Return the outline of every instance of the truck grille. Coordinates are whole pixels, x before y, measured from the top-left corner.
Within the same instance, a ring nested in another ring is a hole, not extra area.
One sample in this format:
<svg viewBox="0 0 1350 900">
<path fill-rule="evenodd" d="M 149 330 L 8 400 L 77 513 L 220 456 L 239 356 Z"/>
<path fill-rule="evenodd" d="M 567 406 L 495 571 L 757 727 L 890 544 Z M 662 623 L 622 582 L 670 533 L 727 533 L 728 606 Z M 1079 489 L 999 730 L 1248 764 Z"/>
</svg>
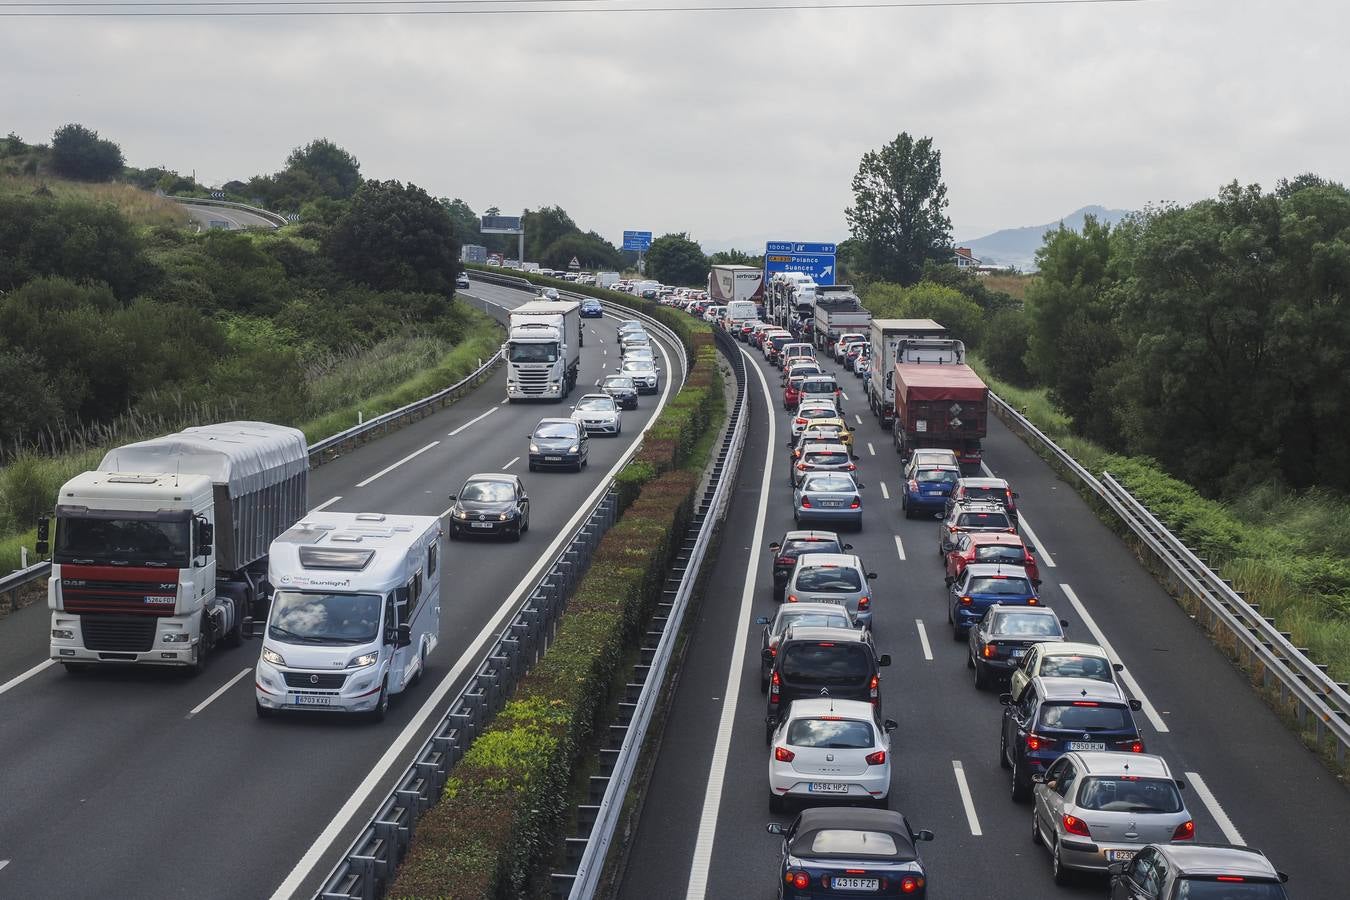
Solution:
<svg viewBox="0 0 1350 900">
<path fill-rule="evenodd" d="M 302 689 L 316 689 L 333 690 L 340 689 L 345 683 L 347 677 L 346 673 L 311 673 L 287 671 L 283 673 L 285 681 L 288 687 Z"/>
<path fill-rule="evenodd" d="M 549 370 L 520 369 L 516 371 L 516 380 L 522 392 L 541 394 L 545 392 L 549 383 L 550 375 Z"/>
<path fill-rule="evenodd" d="M 62 597 L 65 611 L 76 614 L 89 613 L 122 613 L 147 616 L 170 616 L 174 614 L 177 586 L 176 582 L 147 582 L 98 580 L 74 578 L 62 578 L 61 583 Z"/>
<path fill-rule="evenodd" d="M 79 618 L 85 648 L 92 651 L 149 652 L 153 647 L 158 624 L 154 618 L 142 615 L 84 615 Z"/>
</svg>

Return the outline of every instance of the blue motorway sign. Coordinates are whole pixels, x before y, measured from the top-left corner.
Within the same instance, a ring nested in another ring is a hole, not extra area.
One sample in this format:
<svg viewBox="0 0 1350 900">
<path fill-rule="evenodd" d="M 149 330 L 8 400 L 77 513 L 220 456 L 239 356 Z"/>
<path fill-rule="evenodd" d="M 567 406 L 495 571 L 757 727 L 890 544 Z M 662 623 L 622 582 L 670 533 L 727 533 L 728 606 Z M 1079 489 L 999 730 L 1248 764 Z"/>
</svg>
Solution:
<svg viewBox="0 0 1350 900">
<path fill-rule="evenodd" d="M 623 244 L 622 249 L 628 251 L 635 251 L 642 252 L 648 250 L 652 241 L 652 232 L 648 231 L 631 231 L 627 230 L 623 232 Z"/>
<path fill-rule="evenodd" d="M 765 264 L 766 279 L 778 272 L 800 272 L 808 275 L 818 285 L 831 285 L 835 283 L 837 246 L 832 243 L 810 243 L 777 241 L 766 243 Z"/>
</svg>

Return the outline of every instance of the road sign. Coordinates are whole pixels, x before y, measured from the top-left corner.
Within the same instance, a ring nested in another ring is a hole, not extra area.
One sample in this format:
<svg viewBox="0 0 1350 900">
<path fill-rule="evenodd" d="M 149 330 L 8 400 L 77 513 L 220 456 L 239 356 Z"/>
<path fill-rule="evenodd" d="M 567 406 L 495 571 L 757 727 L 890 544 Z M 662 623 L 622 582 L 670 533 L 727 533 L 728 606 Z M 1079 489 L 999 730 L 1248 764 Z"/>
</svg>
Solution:
<svg viewBox="0 0 1350 900">
<path fill-rule="evenodd" d="M 573 270 L 580 270 L 580 263 L 578 257 L 573 256 L 568 264 L 568 269 Z"/>
<path fill-rule="evenodd" d="M 837 245 L 830 243 L 813 243 L 778 241 L 771 241 L 766 244 L 765 263 L 765 273 L 767 278 L 778 272 L 800 272 L 809 276 L 818 285 L 835 285 Z"/>
<path fill-rule="evenodd" d="M 644 252 L 649 249 L 652 239 L 652 232 L 648 231 L 631 231 L 627 230 L 623 232 L 623 250 L 630 251 Z"/>
<path fill-rule="evenodd" d="M 519 234 L 523 233 L 521 216 L 489 216 L 485 215 L 481 217 L 480 233 Z"/>
</svg>

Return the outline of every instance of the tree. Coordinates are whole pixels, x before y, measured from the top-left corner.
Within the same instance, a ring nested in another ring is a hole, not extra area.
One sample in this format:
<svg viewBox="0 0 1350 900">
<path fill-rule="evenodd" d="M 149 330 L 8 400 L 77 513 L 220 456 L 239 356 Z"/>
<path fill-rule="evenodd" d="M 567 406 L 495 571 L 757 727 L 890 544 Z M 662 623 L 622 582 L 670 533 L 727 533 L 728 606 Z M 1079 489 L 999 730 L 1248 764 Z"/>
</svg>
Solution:
<svg viewBox="0 0 1350 900">
<path fill-rule="evenodd" d="M 560 206 L 553 206 L 525 212 L 522 222 L 525 232 L 525 247 L 527 259 L 538 262 L 549 247 L 565 235 L 580 234 L 580 228 Z"/>
<path fill-rule="evenodd" d="M 944 211 L 948 205 L 945 185 L 941 179 L 941 156 L 927 136 L 916 141 L 905 132 L 878 151 L 869 151 L 863 156 L 852 182 L 855 204 L 844 211 L 853 236 L 858 241 L 858 258 L 849 261 L 861 264 L 871 276 L 907 286 L 921 281 L 925 260 L 942 260 L 951 254 L 951 223 Z"/>
<path fill-rule="evenodd" d="M 763 254 L 755 256 L 738 249 L 733 248 L 728 250 L 715 252 L 709 258 L 709 265 L 747 265 L 763 267 L 764 261 Z"/>
<path fill-rule="evenodd" d="M 150 284 L 155 276 L 133 228 L 117 209 L 107 204 L 94 204 L 77 200 L 57 201 L 51 198 L 10 196 L 0 198 L 0 291 L 12 291 L 31 279 L 47 275 L 100 282 L 110 286 L 119 299 L 127 301 Z"/>
<path fill-rule="evenodd" d="M 112 180 L 122 173 L 124 162 L 121 148 L 111 141 L 99 138 L 98 133 L 79 124 L 71 123 L 57 129 L 53 135 L 51 159 L 54 170 L 62 176 L 77 180 L 99 182 Z"/>
<path fill-rule="evenodd" d="M 908 287 L 886 282 L 871 284 L 863 293 L 864 304 L 877 318 L 931 318 L 945 326 L 953 337 L 962 340 L 971 348 L 978 346 L 982 335 L 984 312 L 976 303 L 950 287 L 930 282 L 924 282 Z"/>
<path fill-rule="evenodd" d="M 438 202 L 444 207 L 453 224 L 455 234 L 461 244 L 478 243 L 480 236 L 480 218 L 472 209 L 467 202 L 459 198 L 452 200 L 445 198 L 440 198 Z"/>
<path fill-rule="evenodd" d="M 670 233 L 653 240 L 645 256 L 647 274 L 664 284 L 693 286 L 706 283 L 709 264 L 699 245 L 690 239 L 686 233 Z"/>
<path fill-rule="evenodd" d="M 1027 387 L 1033 383 L 1024 359 L 1027 349 L 1031 322 L 1022 310 L 1009 308 L 999 311 L 988 321 L 981 353 L 995 376 L 1018 386 Z"/>
<path fill-rule="evenodd" d="M 551 268 L 558 269 L 566 269 L 573 258 L 577 259 L 581 267 L 589 269 L 616 269 L 622 262 L 619 253 L 614 247 L 594 233 L 584 234 L 576 233 L 565 235 L 557 240 L 541 254 L 537 261 Z"/>
<path fill-rule="evenodd" d="M 46 428 L 59 425 L 62 418 L 62 403 L 44 370 L 44 360 L 21 348 L 0 349 L 0 445 L 11 447 L 21 443 L 29 443 L 36 434 Z"/>
<path fill-rule="evenodd" d="M 307 176 L 313 190 L 319 195 L 336 199 L 345 199 L 351 197 L 361 185 L 360 164 L 354 156 L 326 138 L 318 138 L 303 147 L 294 149 L 287 158 L 285 171 L 293 176 L 301 172 Z M 312 193 L 306 200 L 314 198 Z"/>
<path fill-rule="evenodd" d="M 355 281 L 379 290 L 396 290 L 453 295 L 455 277 L 460 268 L 460 244 L 453 232 L 453 224 L 444 207 L 419 187 L 394 181 L 367 181 L 358 189 L 347 210 L 336 222 L 324 241 L 324 251 L 337 269 Z"/>
</svg>

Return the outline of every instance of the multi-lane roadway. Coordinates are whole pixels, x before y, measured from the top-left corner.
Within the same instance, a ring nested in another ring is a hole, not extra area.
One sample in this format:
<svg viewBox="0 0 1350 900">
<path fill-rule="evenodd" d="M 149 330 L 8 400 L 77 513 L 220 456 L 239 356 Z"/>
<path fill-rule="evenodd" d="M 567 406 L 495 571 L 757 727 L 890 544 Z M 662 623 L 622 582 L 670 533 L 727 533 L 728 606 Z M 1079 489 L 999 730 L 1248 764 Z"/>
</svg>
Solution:
<svg viewBox="0 0 1350 900">
<path fill-rule="evenodd" d="M 992 418 L 985 453 L 988 467 L 1019 490 L 1025 536 L 1040 549 L 1043 600 L 1070 621 L 1069 638 L 1109 645 L 1126 667 L 1127 687 L 1146 705 L 1136 716 L 1150 752 L 1162 754 L 1190 785 L 1184 793 L 1201 841 L 1244 842 L 1265 850 L 1276 866 L 1290 874 L 1293 897 L 1338 900 L 1350 894 L 1350 794 L 1266 707 L 1236 670 L 1067 484 L 1001 424 Z M 767 704 L 757 685 L 760 630 L 753 617 L 774 614 L 768 544 L 794 526 L 786 470 L 786 428 L 778 373 L 752 347 L 750 364 L 751 432 L 721 551 L 696 621 L 629 857 L 621 897 L 768 897 L 775 896 L 781 839 L 765 832 L 766 823 L 791 819 L 770 814 L 763 723 Z M 891 805 L 938 838 L 921 848 L 931 877 L 929 896 L 949 900 L 1103 896 L 1105 879 L 1084 878 L 1067 889 L 1052 884 L 1048 854 L 1030 840 L 1030 806 L 1011 802 L 1008 774 L 997 762 L 1001 709 L 995 692 L 976 691 L 962 644 L 952 642 L 935 520 L 906 520 L 899 510 L 899 465 L 889 437 L 869 413 L 857 378 L 828 362 L 843 387 L 865 498 L 864 531 L 844 536 L 879 579 L 873 583 L 876 644 L 895 661 L 882 672 L 883 713 L 901 723 L 894 735 Z"/>
<path fill-rule="evenodd" d="M 179 202 L 184 210 L 200 228 L 211 228 L 213 222 L 226 222 L 229 229 L 259 228 L 271 230 L 277 228 L 277 223 L 257 214 L 239 208 L 206 204 L 196 204 L 189 202 Z"/>
<path fill-rule="evenodd" d="M 444 543 L 441 641 L 421 685 L 395 699 L 389 718 L 378 726 L 323 714 L 257 719 L 253 711 L 255 642 L 214 654 L 204 675 L 190 679 L 166 670 L 101 670 L 75 677 L 47 661 L 49 614 L 45 605 L 31 606 L 0 623 L 0 897 L 253 898 L 311 895 L 421 744 L 526 593 L 600 494 L 616 464 L 677 385 L 682 370 L 679 346 L 657 339 L 657 353 L 664 375 L 661 392 L 627 414 L 622 437 L 593 439 L 588 470 L 580 473 L 527 473 L 527 436 L 540 417 L 567 414 L 568 405 L 506 404 L 502 371 L 460 403 L 312 471 L 309 491 L 313 509 L 441 515 L 465 477 L 479 471 L 521 471 L 531 499 L 531 530 L 517 543 Z M 584 320 L 586 336 L 579 384 L 568 404 L 618 361 L 613 318 Z M 499 317 L 530 295 L 480 283 L 468 292 Z"/>
</svg>

